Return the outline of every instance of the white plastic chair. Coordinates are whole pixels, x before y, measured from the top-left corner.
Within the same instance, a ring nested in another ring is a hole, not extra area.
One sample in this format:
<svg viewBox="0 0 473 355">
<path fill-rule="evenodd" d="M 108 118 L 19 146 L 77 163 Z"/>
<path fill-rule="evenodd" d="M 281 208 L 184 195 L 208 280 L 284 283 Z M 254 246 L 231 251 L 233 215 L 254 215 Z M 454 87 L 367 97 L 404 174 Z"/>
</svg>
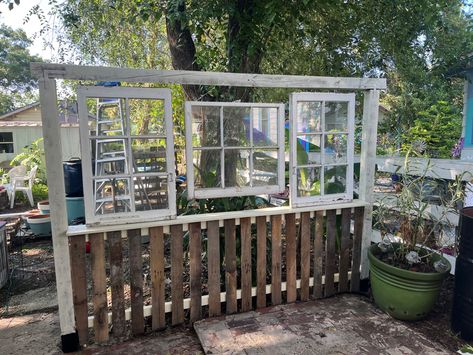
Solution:
<svg viewBox="0 0 473 355">
<path fill-rule="evenodd" d="M 4 185 L 7 191 L 8 196 L 10 201 L 10 208 L 14 208 L 14 204 L 15 196 L 17 191 L 21 191 L 25 194 L 29 201 L 32 207 L 34 207 L 34 203 L 33 198 L 32 189 L 38 166 L 33 167 L 27 175 L 26 172 L 26 166 L 21 165 L 11 169 L 6 175 L 9 180 L 9 183 Z"/>
</svg>

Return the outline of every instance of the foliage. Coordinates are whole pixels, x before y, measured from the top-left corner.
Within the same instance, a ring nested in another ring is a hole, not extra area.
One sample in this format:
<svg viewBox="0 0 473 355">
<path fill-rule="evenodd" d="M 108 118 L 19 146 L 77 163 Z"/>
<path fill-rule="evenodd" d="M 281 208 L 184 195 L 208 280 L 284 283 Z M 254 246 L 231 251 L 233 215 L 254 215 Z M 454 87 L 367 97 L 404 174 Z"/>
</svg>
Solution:
<svg viewBox="0 0 473 355">
<path fill-rule="evenodd" d="M 31 169 L 34 165 L 38 166 L 37 174 L 37 178 L 46 183 L 46 170 L 44 150 L 43 143 L 43 138 L 39 138 L 34 141 L 28 146 L 24 147 L 22 152 L 18 154 L 14 157 L 10 163 L 12 166 L 19 165 L 24 165 Z"/>
</svg>

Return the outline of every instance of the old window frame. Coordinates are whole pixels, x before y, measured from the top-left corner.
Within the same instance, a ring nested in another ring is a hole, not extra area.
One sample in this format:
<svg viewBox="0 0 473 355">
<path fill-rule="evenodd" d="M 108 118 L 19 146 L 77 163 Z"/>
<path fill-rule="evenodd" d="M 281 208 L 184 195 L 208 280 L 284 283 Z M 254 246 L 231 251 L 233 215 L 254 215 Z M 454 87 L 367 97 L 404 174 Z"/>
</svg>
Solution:
<svg viewBox="0 0 473 355">
<path fill-rule="evenodd" d="M 2 146 L 11 146 L 12 149 L 11 152 L 5 151 L 0 153 L 1 154 L 14 154 L 15 152 L 15 147 L 14 143 L 15 139 L 15 135 L 13 131 L 2 131 L 1 133 L 0 131 L 0 135 L 3 134 L 11 134 L 11 140 L 9 141 L 0 141 L 0 151 L 2 150 Z"/>
</svg>

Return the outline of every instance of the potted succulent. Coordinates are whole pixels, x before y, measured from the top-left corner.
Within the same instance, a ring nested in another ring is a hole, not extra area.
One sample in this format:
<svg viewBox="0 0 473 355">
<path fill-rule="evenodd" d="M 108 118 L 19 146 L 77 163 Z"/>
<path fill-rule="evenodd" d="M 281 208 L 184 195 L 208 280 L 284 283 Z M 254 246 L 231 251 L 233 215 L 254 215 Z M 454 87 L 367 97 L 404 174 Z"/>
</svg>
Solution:
<svg viewBox="0 0 473 355">
<path fill-rule="evenodd" d="M 405 320 L 417 320 L 426 317 L 433 307 L 439 295 L 442 283 L 450 271 L 450 263 L 438 252 L 443 246 L 440 242 L 440 236 L 443 229 L 448 228 L 453 214 L 457 214 L 457 204 L 462 198 L 462 190 L 461 177 L 449 183 L 445 194 L 441 197 L 439 206 L 432 208 L 427 195 L 431 192 L 432 179 L 427 178 L 426 173 L 432 170 L 430 160 L 424 168 L 415 167 L 413 170 L 413 164 L 407 155 L 404 163 L 403 172 L 402 188 L 398 193 L 387 196 L 380 200 L 374 211 L 374 228 L 381 232 L 382 239 L 380 243 L 372 245 L 368 251 L 368 255 L 370 263 L 370 277 L 372 293 L 375 303 L 383 310 L 395 318 Z M 412 176 L 409 171 L 414 171 L 421 176 Z"/>
</svg>

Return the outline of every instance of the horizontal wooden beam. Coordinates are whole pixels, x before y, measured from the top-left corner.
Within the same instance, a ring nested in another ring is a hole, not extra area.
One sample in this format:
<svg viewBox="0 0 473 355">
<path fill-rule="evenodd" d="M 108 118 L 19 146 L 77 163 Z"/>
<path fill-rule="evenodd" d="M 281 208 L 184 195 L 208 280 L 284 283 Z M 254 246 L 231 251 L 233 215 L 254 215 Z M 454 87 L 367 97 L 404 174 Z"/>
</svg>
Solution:
<svg viewBox="0 0 473 355">
<path fill-rule="evenodd" d="M 103 81 L 116 81 L 133 83 L 140 82 L 149 82 L 170 83 L 190 85 L 200 85 L 223 86 L 281 88 L 318 89 L 363 90 L 377 89 L 384 90 L 387 86 L 385 78 L 357 78 L 287 75 L 248 74 L 236 73 L 185 71 L 161 70 L 107 67 L 41 63 L 31 63 L 31 69 L 34 76 L 38 78 L 80 80 Z"/>
</svg>

